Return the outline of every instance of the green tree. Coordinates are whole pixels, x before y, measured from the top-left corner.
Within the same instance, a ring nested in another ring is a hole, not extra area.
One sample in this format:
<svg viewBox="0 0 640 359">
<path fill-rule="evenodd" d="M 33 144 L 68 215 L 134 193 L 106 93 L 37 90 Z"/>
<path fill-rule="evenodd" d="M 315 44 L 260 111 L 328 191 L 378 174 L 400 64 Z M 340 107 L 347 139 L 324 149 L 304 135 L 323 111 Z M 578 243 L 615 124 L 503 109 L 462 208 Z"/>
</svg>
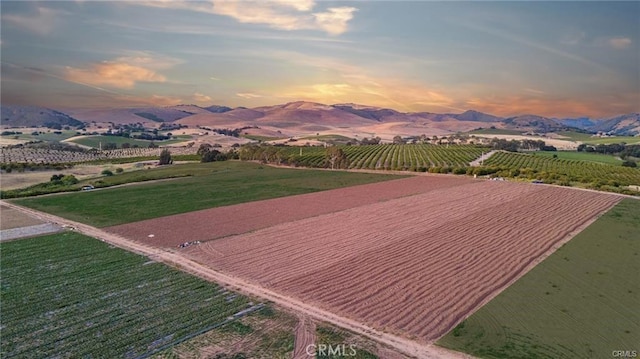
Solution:
<svg viewBox="0 0 640 359">
<path fill-rule="evenodd" d="M 393 137 L 393 144 L 405 144 L 406 142 L 401 136 L 397 135 Z"/>
<path fill-rule="evenodd" d="M 219 151 L 215 150 L 208 150 L 204 152 L 203 152 L 201 156 L 201 162 L 203 163 L 212 162 L 224 159 L 220 159 L 220 155 L 222 155 Z"/>
<path fill-rule="evenodd" d="M 171 157 L 171 152 L 167 149 L 166 148 L 161 151 L 161 152 L 159 160 L 159 165 L 167 165 L 172 164 L 173 161 Z"/>
<path fill-rule="evenodd" d="M 325 161 L 326 167 L 330 167 L 331 169 L 344 168 L 348 168 L 348 159 L 346 155 L 342 149 L 338 147 L 335 146 L 327 148 L 325 155 Z"/>
<path fill-rule="evenodd" d="M 62 174 L 55 175 L 55 174 L 51 176 L 50 181 L 51 182 L 56 182 L 61 181 L 61 179 L 65 176 Z"/>
<path fill-rule="evenodd" d="M 197 151 L 197 155 L 198 155 L 202 157 L 208 152 L 211 150 L 211 145 L 212 144 L 204 143 L 200 145 Z"/>
<path fill-rule="evenodd" d="M 79 182 L 77 178 L 75 176 L 71 175 L 64 175 L 60 180 L 63 184 L 67 185 L 71 185 L 76 184 Z"/>
</svg>

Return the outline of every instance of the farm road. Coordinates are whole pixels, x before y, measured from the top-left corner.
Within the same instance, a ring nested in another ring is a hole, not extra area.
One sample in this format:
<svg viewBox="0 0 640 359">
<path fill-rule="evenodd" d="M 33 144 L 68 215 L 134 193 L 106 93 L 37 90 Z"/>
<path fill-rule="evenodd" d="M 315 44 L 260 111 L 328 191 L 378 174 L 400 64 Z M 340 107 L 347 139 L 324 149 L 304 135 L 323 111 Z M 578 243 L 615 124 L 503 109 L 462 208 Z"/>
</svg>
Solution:
<svg viewBox="0 0 640 359">
<path fill-rule="evenodd" d="M 20 206 L 0 200 L 0 205 L 12 208 L 45 221 L 72 228 L 81 233 L 103 241 L 123 249 L 147 256 L 152 260 L 159 261 L 200 277 L 212 281 L 229 286 L 234 290 L 268 300 L 306 316 L 338 326 L 369 338 L 391 347 L 400 352 L 418 358 L 432 359 L 441 358 L 474 358 L 469 355 L 441 348 L 434 345 L 420 343 L 374 329 L 361 323 L 309 305 L 303 302 L 248 282 L 239 278 L 218 272 L 195 261 L 189 259 L 170 249 L 161 249 L 142 244 L 88 225 L 69 220 L 53 215 Z"/>
<path fill-rule="evenodd" d="M 296 327 L 295 332 L 295 342 L 294 346 L 293 359 L 306 359 L 310 357 L 308 352 L 312 352 L 309 348 L 310 345 L 315 344 L 316 340 L 315 332 L 316 330 L 316 326 L 314 322 L 305 316 L 299 316 L 299 321 Z"/>
<path fill-rule="evenodd" d="M 486 153 L 483 153 L 480 157 L 470 163 L 470 166 L 474 167 L 481 166 L 483 162 L 490 158 L 494 153 L 499 152 L 499 151 L 494 150 Z"/>
</svg>

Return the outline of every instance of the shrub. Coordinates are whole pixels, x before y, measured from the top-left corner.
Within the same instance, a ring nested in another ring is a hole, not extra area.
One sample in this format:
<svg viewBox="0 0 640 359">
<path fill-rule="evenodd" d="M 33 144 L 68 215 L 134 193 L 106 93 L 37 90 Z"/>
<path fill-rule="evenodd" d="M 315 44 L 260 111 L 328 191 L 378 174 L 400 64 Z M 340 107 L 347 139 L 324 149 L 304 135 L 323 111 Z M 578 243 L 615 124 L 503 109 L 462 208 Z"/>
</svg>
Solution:
<svg viewBox="0 0 640 359">
<path fill-rule="evenodd" d="M 115 172 L 118 173 L 118 174 L 123 172 L 124 171 L 123 168 L 119 167 L 117 168 L 116 168 Z"/>
<path fill-rule="evenodd" d="M 65 175 L 59 180 L 65 185 L 71 185 L 76 184 L 79 182 L 77 178 L 75 176 L 71 175 Z"/>
<path fill-rule="evenodd" d="M 113 176 L 113 172 L 107 169 L 104 170 L 100 173 L 105 176 Z"/>
<path fill-rule="evenodd" d="M 213 162 L 215 161 L 222 160 L 224 159 L 219 159 L 221 154 L 219 151 L 215 150 L 208 150 L 203 153 L 201 158 L 201 162 L 205 163 L 208 162 Z"/>
<path fill-rule="evenodd" d="M 171 157 L 171 152 L 167 149 L 163 149 L 161 152 L 159 160 L 159 165 L 168 165 L 172 163 L 173 161 Z"/>
</svg>

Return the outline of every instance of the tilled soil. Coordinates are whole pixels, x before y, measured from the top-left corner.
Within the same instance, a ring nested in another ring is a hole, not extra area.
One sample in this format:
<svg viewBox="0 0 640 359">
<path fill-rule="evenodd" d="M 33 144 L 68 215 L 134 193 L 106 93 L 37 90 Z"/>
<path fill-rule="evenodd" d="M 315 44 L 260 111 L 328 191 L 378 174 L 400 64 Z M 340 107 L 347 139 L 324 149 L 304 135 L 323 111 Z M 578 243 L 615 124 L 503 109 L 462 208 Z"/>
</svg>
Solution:
<svg viewBox="0 0 640 359">
<path fill-rule="evenodd" d="M 584 226 L 619 201 L 619 196 L 547 186 L 505 182 L 481 181 L 460 181 L 435 185 L 415 194 L 380 202 L 372 202 L 347 209 L 281 223 L 249 233 L 219 239 L 181 250 L 187 256 L 210 267 L 383 331 L 430 343 L 443 335 L 457 323 L 524 273 L 559 244 L 569 239 Z"/>
</svg>

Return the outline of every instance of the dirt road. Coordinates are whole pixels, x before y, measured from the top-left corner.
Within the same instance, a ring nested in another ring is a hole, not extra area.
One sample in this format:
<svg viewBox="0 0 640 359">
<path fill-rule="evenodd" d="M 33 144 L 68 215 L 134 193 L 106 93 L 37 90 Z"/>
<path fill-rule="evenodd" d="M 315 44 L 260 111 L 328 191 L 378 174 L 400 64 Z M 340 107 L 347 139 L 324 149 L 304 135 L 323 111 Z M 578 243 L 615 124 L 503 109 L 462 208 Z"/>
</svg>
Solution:
<svg viewBox="0 0 640 359">
<path fill-rule="evenodd" d="M 0 204 L 12 208 L 41 219 L 46 222 L 53 222 L 119 247 L 148 257 L 152 260 L 159 261 L 205 279 L 230 286 L 234 290 L 250 295 L 257 296 L 270 301 L 304 315 L 333 324 L 387 345 L 405 354 L 419 358 L 433 359 L 438 358 L 473 358 L 468 355 L 452 351 L 432 345 L 418 343 L 411 340 L 379 331 L 355 321 L 315 307 L 290 297 L 282 295 L 262 287 L 232 276 L 218 272 L 195 261 L 186 258 L 172 250 L 156 248 L 136 242 L 91 226 L 72 221 L 53 215 L 37 211 L 0 200 Z"/>
<path fill-rule="evenodd" d="M 313 344 L 315 344 L 316 338 L 315 332 L 316 330 L 316 326 L 314 322 L 305 316 L 300 316 L 298 324 L 295 330 L 295 342 L 293 355 L 293 359 L 310 359 L 311 355 L 308 353 L 313 353 L 312 348 L 308 348 Z"/>
</svg>

